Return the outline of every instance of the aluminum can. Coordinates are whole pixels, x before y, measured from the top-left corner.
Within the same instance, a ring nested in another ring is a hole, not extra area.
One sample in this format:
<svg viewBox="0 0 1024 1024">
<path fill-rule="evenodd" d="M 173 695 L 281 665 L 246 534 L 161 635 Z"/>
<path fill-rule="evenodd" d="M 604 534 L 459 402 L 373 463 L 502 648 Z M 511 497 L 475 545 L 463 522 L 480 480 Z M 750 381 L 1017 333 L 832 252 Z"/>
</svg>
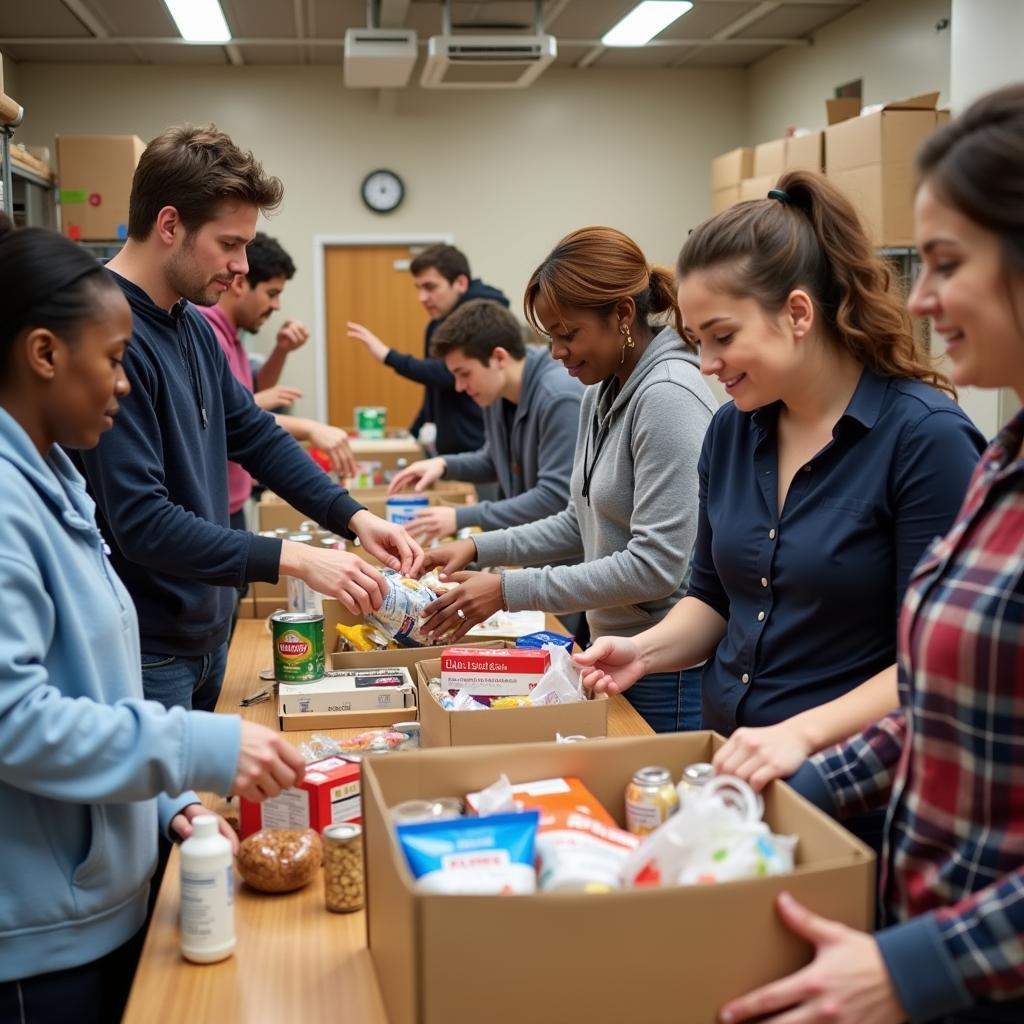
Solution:
<svg viewBox="0 0 1024 1024">
<path fill-rule="evenodd" d="M 375 439 L 381 439 L 385 438 L 386 418 L 387 411 L 386 407 L 374 406 L 357 406 L 354 410 L 356 430 L 360 438 Z"/>
<path fill-rule="evenodd" d="M 277 681 L 288 683 L 315 682 L 324 676 L 324 616 L 320 614 L 279 610 L 270 616 L 274 651 L 274 673 Z"/>
<path fill-rule="evenodd" d="M 635 834 L 645 835 L 655 830 L 679 809 L 679 798 L 669 769 L 658 766 L 648 766 L 638 770 L 626 789 L 625 798 L 627 830 Z"/>
</svg>

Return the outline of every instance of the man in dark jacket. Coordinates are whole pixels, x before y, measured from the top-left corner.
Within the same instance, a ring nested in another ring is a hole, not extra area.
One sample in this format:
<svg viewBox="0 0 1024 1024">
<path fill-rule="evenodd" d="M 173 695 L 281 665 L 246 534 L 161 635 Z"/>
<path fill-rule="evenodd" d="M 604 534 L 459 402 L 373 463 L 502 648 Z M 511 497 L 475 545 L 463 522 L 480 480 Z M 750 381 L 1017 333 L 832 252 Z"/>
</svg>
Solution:
<svg viewBox="0 0 1024 1024">
<path fill-rule="evenodd" d="M 420 358 L 392 349 L 363 325 L 351 322 L 347 323 L 348 335 L 362 342 L 372 356 L 402 376 L 425 386 L 424 402 L 410 429 L 415 436 L 426 422 L 435 423 L 437 432 L 435 446 L 438 455 L 476 451 L 484 445 L 484 428 L 480 409 L 469 396 L 456 390 L 455 379 L 441 358 L 430 357 L 431 342 L 435 330 L 453 310 L 466 301 L 474 299 L 491 299 L 508 307 L 508 299 L 501 291 L 472 278 L 467 258 L 461 251 L 451 245 L 435 245 L 426 249 L 411 261 L 410 269 L 419 300 L 431 318 L 426 328 L 424 346 L 425 358 Z"/>
</svg>

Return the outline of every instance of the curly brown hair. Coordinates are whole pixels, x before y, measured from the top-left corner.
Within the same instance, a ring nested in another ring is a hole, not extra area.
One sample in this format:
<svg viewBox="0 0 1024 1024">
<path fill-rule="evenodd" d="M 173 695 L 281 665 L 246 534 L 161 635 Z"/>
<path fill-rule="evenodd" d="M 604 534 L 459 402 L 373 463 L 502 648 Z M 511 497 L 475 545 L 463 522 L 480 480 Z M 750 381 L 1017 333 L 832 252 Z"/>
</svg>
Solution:
<svg viewBox="0 0 1024 1024">
<path fill-rule="evenodd" d="M 226 201 L 248 203 L 266 212 L 279 206 L 283 197 L 283 185 L 277 177 L 269 176 L 251 152 L 240 149 L 227 134 L 210 124 L 205 126 L 184 125 L 166 129 L 150 142 L 143 153 L 134 174 L 129 203 L 128 237 L 139 242 L 148 238 L 160 210 L 168 205 L 176 209 L 187 232 L 191 233 L 215 217 L 221 204 Z"/>
<path fill-rule="evenodd" d="M 695 270 L 715 270 L 719 286 L 733 294 L 752 298 L 772 314 L 782 309 L 793 289 L 807 290 L 831 340 L 844 346 L 862 365 L 885 377 L 921 380 L 956 397 L 954 384 L 937 370 L 915 336 L 903 299 L 892 291 L 892 275 L 885 262 L 874 249 L 850 201 L 825 176 L 809 171 L 790 171 L 781 176 L 776 186 L 787 199 L 768 198 L 740 203 L 697 226 L 682 247 L 676 268 L 680 280 Z"/>
</svg>

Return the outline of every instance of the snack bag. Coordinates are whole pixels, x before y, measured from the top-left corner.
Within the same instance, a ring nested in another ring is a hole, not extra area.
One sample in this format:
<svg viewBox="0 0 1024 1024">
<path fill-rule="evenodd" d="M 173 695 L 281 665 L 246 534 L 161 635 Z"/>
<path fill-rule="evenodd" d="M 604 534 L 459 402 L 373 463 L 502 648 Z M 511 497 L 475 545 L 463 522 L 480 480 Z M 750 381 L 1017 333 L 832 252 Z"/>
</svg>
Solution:
<svg viewBox="0 0 1024 1024">
<path fill-rule="evenodd" d="M 422 581 L 404 577 L 393 570 L 384 569 L 380 571 L 387 585 L 382 605 L 367 617 L 367 623 L 376 627 L 403 647 L 416 647 L 432 643 L 420 628 L 423 610 L 436 599 L 438 594 Z"/>
</svg>

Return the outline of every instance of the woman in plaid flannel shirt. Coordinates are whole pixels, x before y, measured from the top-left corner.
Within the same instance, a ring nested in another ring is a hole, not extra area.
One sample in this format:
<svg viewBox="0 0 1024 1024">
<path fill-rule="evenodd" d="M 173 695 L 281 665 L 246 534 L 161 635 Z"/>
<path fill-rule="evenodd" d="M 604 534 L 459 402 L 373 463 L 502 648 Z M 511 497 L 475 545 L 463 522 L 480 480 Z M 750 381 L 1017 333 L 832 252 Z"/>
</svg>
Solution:
<svg viewBox="0 0 1024 1024">
<path fill-rule="evenodd" d="M 755 1019 L 783 1024 L 824 1021 L 863 1024 L 930 1021 L 983 1024 L 1024 1020 L 1024 641 L 1024 410 L 1012 419 L 984 453 L 952 531 L 935 542 L 913 573 L 900 620 L 898 665 L 901 708 L 844 743 L 813 756 L 790 780 L 802 793 L 839 817 L 889 805 L 880 885 L 884 917 L 880 930 L 869 936 L 819 917 L 782 895 L 778 909 L 785 923 L 816 948 L 809 967 L 732 1002 L 720 1014 L 726 1024 Z M 921 180 L 915 204 L 916 233 L 925 266 L 910 299 L 913 313 L 930 318 L 945 343 L 956 384 L 990 388 L 1009 387 L 1024 403 L 1024 84 L 985 96 L 926 142 L 919 157 Z"/>
</svg>

